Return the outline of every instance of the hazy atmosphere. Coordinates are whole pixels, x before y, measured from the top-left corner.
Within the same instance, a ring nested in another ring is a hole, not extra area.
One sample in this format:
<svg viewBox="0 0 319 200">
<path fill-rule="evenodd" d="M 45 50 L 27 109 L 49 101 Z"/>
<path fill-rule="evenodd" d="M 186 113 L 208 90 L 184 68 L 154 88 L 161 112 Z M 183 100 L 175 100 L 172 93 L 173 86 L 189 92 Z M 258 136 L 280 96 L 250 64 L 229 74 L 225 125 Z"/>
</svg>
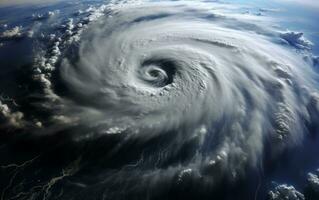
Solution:
<svg viewBox="0 0 319 200">
<path fill-rule="evenodd" d="M 314 0 L 282 0 L 260 1 L 235 0 L 205 1 L 136 0 L 71 0 L 65 1 L 13 0 L 1 0 L 0 8 L 0 200 L 19 199 L 75 199 L 79 200 L 102 199 L 183 199 L 256 200 L 319 200 L 319 141 L 318 137 L 319 115 L 319 25 L 319 3 Z"/>
</svg>

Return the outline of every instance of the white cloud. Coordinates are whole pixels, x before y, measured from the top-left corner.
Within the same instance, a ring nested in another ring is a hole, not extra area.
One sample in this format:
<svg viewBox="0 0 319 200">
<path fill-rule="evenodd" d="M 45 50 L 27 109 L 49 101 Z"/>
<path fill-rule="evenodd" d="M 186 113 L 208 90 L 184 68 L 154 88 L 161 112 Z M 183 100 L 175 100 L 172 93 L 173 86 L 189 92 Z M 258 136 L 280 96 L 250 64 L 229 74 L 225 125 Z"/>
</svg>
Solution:
<svg viewBox="0 0 319 200">
<path fill-rule="evenodd" d="M 178 178 L 181 182 L 203 167 L 215 171 L 227 170 L 234 179 L 250 164 L 256 166 L 258 159 L 263 157 L 263 141 L 267 138 L 274 139 L 273 146 L 296 144 L 303 136 L 303 119 L 307 118 L 312 124 L 308 111 L 310 98 L 308 93 L 317 91 L 310 80 L 313 74 L 307 67 L 302 59 L 276 43 L 272 43 L 273 39 L 278 39 L 278 34 L 267 34 L 271 31 L 261 23 L 251 20 L 247 16 L 225 13 L 225 8 L 216 6 L 213 11 L 205 6 L 194 7 L 190 1 L 192 13 L 187 5 L 177 6 L 162 4 L 134 6 L 92 7 L 86 11 L 86 16 L 78 22 L 71 19 L 63 25 L 63 36 L 52 35 L 47 36 L 53 45 L 45 49 L 47 53 L 40 56 L 33 78 L 43 86 L 46 95 L 56 97 L 52 86 L 55 80 L 51 74 L 60 59 L 62 64 L 57 67 L 62 82 L 77 98 L 61 98 L 52 105 L 52 110 L 57 112 L 51 119 L 53 124 L 63 124 L 84 123 L 92 127 L 102 124 L 104 129 L 95 131 L 104 134 L 117 134 L 127 129 L 120 125 L 125 124 L 141 141 L 168 131 L 177 131 L 171 137 L 174 145 L 164 148 L 170 153 L 183 148 L 185 144 L 194 143 L 194 147 L 205 151 L 202 155 L 197 151 L 191 163 L 184 168 L 176 167 L 176 172 L 180 172 Z M 288 32 L 281 35 L 288 43 L 301 48 L 309 47 L 309 42 L 303 38 L 301 33 Z M 78 62 L 69 62 L 64 50 L 74 41 L 79 41 Z M 281 186 L 272 193 L 274 197 L 283 194 L 302 199 L 302 195 L 289 186 Z M 168 80 L 171 75 L 173 78 L 171 87 L 159 87 L 155 83 Z M 215 138 L 219 145 L 215 147 L 207 138 Z M 101 23 L 89 23 L 98 19 L 108 13 Z M 8 106 L 3 106 L 3 113 L 8 113 Z M 302 90 L 306 97 L 299 97 Z M 86 30 L 85 35 L 81 36 L 82 30 Z M 63 111 L 54 109 L 61 106 Z M 43 127 L 39 122 L 36 127 Z M 212 146 L 208 149 L 201 147 Z"/>
<path fill-rule="evenodd" d="M 32 18 L 36 20 L 38 20 L 47 19 L 56 15 L 60 13 L 60 12 L 59 10 L 55 10 L 53 11 L 48 11 L 47 13 L 43 14 L 36 14 L 36 13 L 32 15 Z"/>
<path fill-rule="evenodd" d="M 285 42 L 290 45 L 295 47 L 299 49 L 308 50 L 310 50 L 313 45 L 313 43 L 305 38 L 303 35 L 303 33 L 299 32 L 288 31 L 288 32 L 281 33 L 280 36 Z"/>
<path fill-rule="evenodd" d="M 8 105 L 0 101 L 0 124 L 3 121 L 5 125 L 16 127 L 21 127 L 23 124 L 23 113 L 19 112 L 20 111 L 15 112 L 11 111 L 11 110 L 8 106 Z"/>
<path fill-rule="evenodd" d="M 314 192 L 319 193 L 319 169 L 314 173 L 308 173 L 308 176 L 307 180 L 310 187 Z"/>
<path fill-rule="evenodd" d="M 20 37 L 24 34 L 22 32 L 22 28 L 21 26 L 17 26 L 13 28 L 5 31 L 2 33 L 0 37 L 5 38 L 15 38 Z"/>
<path fill-rule="evenodd" d="M 274 191 L 270 191 L 269 194 L 269 199 L 272 200 L 284 200 L 282 199 L 291 200 L 303 200 L 305 199 L 304 195 L 296 190 L 293 186 L 289 186 L 285 184 L 281 185 L 280 185 L 275 188 Z"/>
<path fill-rule="evenodd" d="M 210 150 L 206 165 L 210 167 L 217 166 L 213 163 L 225 163 L 233 173 L 235 178 L 239 169 L 249 162 L 254 166 L 263 152 L 263 139 L 269 135 L 275 141 L 273 145 L 292 145 L 301 140 L 304 126 L 301 119 L 310 116 L 307 112 L 308 100 L 301 100 L 297 91 L 301 88 L 315 88 L 308 82 L 313 72 L 299 66 L 305 66 L 304 61 L 277 43 L 272 43 L 273 39 L 277 39 L 278 34 L 271 34 L 271 38 L 266 39 L 269 30 L 261 23 L 257 24 L 241 15 L 234 20 L 227 13 L 223 15 L 224 8 L 215 7 L 214 13 L 200 5 L 196 13 L 193 3 L 189 2 L 193 9 L 191 13 L 187 13 L 188 5 L 176 7 L 165 4 L 114 6 L 106 18 L 99 24 L 91 25 L 82 39 L 79 48 L 79 62 L 73 63 L 64 58 L 59 69 L 64 84 L 85 101 L 86 105 L 77 104 L 76 100 L 65 107 L 81 110 L 75 114 L 83 118 L 84 123 L 92 123 L 88 118 L 95 119 L 95 123 L 108 124 L 112 127 L 118 127 L 122 124 L 135 128 L 144 140 L 143 129 L 149 128 L 155 132 L 151 137 L 169 130 L 183 129 L 186 123 L 188 128 L 182 141 L 176 140 L 176 147 L 188 140 L 198 139 L 199 145 L 203 145 L 205 140 L 199 137 L 215 134 L 210 130 L 213 123 L 222 126 L 224 121 L 229 123 L 217 134 L 221 135 L 218 148 Z M 306 49 L 310 45 L 300 33 L 288 33 L 282 35 L 286 41 Z M 161 58 L 164 63 L 169 59 L 177 62 L 169 66 L 179 71 L 175 74 L 162 68 Z M 171 75 L 176 86 L 168 88 L 157 87 L 156 83 L 168 80 Z M 204 134 L 199 134 L 198 121 L 204 121 L 199 127 L 205 126 Z M 118 131 L 107 127 L 108 133 Z M 150 61 L 149 65 L 140 65 L 145 61 Z M 188 22 L 182 21 L 183 16 Z M 150 72 L 156 72 L 154 77 Z M 112 115 L 112 121 L 107 117 Z M 238 164 L 238 159 L 243 162 Z"/>
</svg>

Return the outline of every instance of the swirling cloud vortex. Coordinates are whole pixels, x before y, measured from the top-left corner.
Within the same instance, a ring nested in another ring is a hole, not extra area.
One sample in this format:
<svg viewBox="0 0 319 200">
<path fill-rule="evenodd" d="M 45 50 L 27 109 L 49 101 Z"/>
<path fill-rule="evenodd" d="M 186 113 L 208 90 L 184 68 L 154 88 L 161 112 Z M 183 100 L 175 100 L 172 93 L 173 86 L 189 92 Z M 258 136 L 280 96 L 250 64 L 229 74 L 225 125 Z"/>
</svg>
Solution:
<svg viewBox="0 0 319 200">
<path fill-rule="evenodd" d="M 308 131 L 307 127 L 317 119 L 318 107 L 318 98 L 315 82 L 315 74 L 309 65 L 302 60 L 297 54 L 279 43 L 276 33 L 264 26 L 230 15 L 220 13 L 218 7 L 192 6 L 188 3 L 160 3 L 124 5 L 114 5 L 107 10 L 108 14 L 100 20 L 93 24 L 83 33 L 76 55 L 64 58 L 60 64 L 59 71 L 63 84 L 70 92 L 62 98 L 68 109 L 64 114 L 73 117 L 77 117 L 80 122 L 96 128 L 97 135 L 124 134 L 123 140 L 138 140 L 142 146 L 153 138 L 167 137 L 157 150 L 149 155 L 150 160 L 160 157 L 158 164 L 151 164 L 151 174 L 156 169 L 163 173 L 174 172 L 181 173 L 179 178 L 183 179 L 183 174 L 195 173 L 200 175 L 213 173 L 217 169 L 230 172 L 230 176 L 236 177 L 247 165 L 254 166 L 261 160 L 267 140 L 273 152 L 299 143 Z"/>
</svg>

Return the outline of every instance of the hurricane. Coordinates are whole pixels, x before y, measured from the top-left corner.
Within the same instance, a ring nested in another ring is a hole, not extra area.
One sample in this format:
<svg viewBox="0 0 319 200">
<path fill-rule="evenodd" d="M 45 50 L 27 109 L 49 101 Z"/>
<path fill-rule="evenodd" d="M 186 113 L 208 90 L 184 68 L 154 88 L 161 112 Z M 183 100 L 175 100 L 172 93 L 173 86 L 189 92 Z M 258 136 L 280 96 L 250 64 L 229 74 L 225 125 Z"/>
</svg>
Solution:
<svg viewBox="0 0 319 200">
<path fill-rule="evenodd" d="M 31 199 L 43 198 L 54 199 L 94 199 L 94 194 L 102 195 L 104 199 L 171 199 L 200 197 L 204 199 L 209 197 L 232 198 L 219 191 L 250 179 L 252 172 L 256 177 L 264 169 L 265 159 L 276 161 L 286 151 L 300 145 L 305 137 L 317 126 L 319 110 L 318 75 L 308 61 L 297 52 L 292 50 L 290 41 L 270 23 L 261 23 L 253 17 L 242 16 L 233 13 L 234 6 L 226 3 L 177 1 L 131 1 L 127 2 L 115 1 L 95 9 L 94 13 L 76 22 L 71 19 L 65 24 L 62 36 L 50 35 L 50 46 L 40 45 L 35 49 L 34 62 L 28 72 L 28 79 L 32 80 L 29 100 L 21 111 L 12 112 L 6 106 L 6 130 L 15 125 L 30 147 L 39 141 L 41 147 L 34 147 L 39 154 L 32 162 L 35 166 L 41 166 L 37 176 L 50 181 L 40 186 L 25 186 L 32 193 L 23 193 Z M 63 171 L 51 169 L 52 164 Z M 256 178 L 256 184 L 261 178 Z"/>
</svg>

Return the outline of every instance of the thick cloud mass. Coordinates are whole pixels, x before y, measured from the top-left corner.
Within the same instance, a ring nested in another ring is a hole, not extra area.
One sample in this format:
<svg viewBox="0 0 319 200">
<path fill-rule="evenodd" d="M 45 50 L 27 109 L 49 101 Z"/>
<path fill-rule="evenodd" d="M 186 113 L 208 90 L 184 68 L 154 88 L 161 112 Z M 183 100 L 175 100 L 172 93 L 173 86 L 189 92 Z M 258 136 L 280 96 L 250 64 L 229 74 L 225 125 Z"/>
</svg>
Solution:
<svg viewBox="0 0 319 200">
<path fill-rule="evenodd" d="M 72 118 L 76 118 L 82 123 L 97 127 L 95 135 L 116 134 L 125 134 L 128 140 L 134 138 L 142 143 L 165 134 L 170 138 L 170 142 L 161 146 L 159 150 L 168 157 L 182 154 L 183 147 L 190 145 L 187 162 L 172 166 L 174 171 L 193 170 L 200 174 L 219 165 L 235 178 L 247 164 L 255 166 L 263 153 L 265 139 L 269 140 L 274 151 L 299 143 L 307 131 L 304 123 L 311 123 L 318 110 L 314 107 L 318 104 L 313 83 L 314 74 L 309 66 L 298 56 L 273 41 L 276 35 L 262 27 L 229 17 L 200 6 L 194 8 L 185 3 L 152 3 L 137 5 L 114 5 L 106 9 L 107 15 L 88 29 L 83 35 L 76 56 L 69 58 L 63 58 L 59 70 L 62 82 L 69 92 L 62 100 L 70 109 L 65 114 Z M 96 137 L 91 134 L 84 137 Z M 74 136 L 79 139 L 84 136 Z"/>
<path fill-rule="evenodd" d="M 285 185 L 280 185 L 275 188 L 275 191 L 271 191 L 269 194 L 269 199 L 272 200 L 280 200 L 284 199 L 291 200 L 303 200 L 305 199 L 304 195 L 297 191 L 293 186 L 289 186 L 284 184 Z"/>
<path fill-rule="evenodd" d="M 313 127 L 318 119 L 319 101 L 314 71 L 298 54 L 282 44 L 282 38 L 290 44 L 294 42 L 304 46 L 310 43 L 302 43 L 300 34 L 294 37 L 276 32 L 263 23 L 256 21 L 256 16 L 241 16 L 230 13 L 232 6 L 227 4 L 178 2 L 158 2 L 154 3 L 111 4 L 102 7 L 85 19 L 77 24 L 71 19 L 65 26 L 66 35 L 56 40 L 48 53 L 49 57 L 35 71 L 34 80 L 40 82 L 48 100 L 41 104 L 50 111 L 49 120 L 40 125 L 39 132 L 44 134 L 65 131 L 71 133 L 72 141 L 82 144 L 88 141 L 105 141 L 87 157 L 100 159 L 94 167 L 104 166 L 89 176 L 81 174 L 83 183 L 92 184 L 91 177 L 96 177 L 98 183 L 93 187 L 85 186 L 90 193 L 108 188 L 105 192 L 110 199 L 135 193 L 154 196 L 161 192 L 165 193 L 176 185 L 182 188 L 196 181 L 199 190 L 210 191 L 208 186 L 215 186 L 221 180 L 236 180 L 244 176 L 248 167 L 255 168 L 263 161 L 266 146 L 274 157 L 285 149 L 299 144 L 308 132 L 308 127 Z M 84 157 L 83 166 L 88 165 Z"/>
</svg>

